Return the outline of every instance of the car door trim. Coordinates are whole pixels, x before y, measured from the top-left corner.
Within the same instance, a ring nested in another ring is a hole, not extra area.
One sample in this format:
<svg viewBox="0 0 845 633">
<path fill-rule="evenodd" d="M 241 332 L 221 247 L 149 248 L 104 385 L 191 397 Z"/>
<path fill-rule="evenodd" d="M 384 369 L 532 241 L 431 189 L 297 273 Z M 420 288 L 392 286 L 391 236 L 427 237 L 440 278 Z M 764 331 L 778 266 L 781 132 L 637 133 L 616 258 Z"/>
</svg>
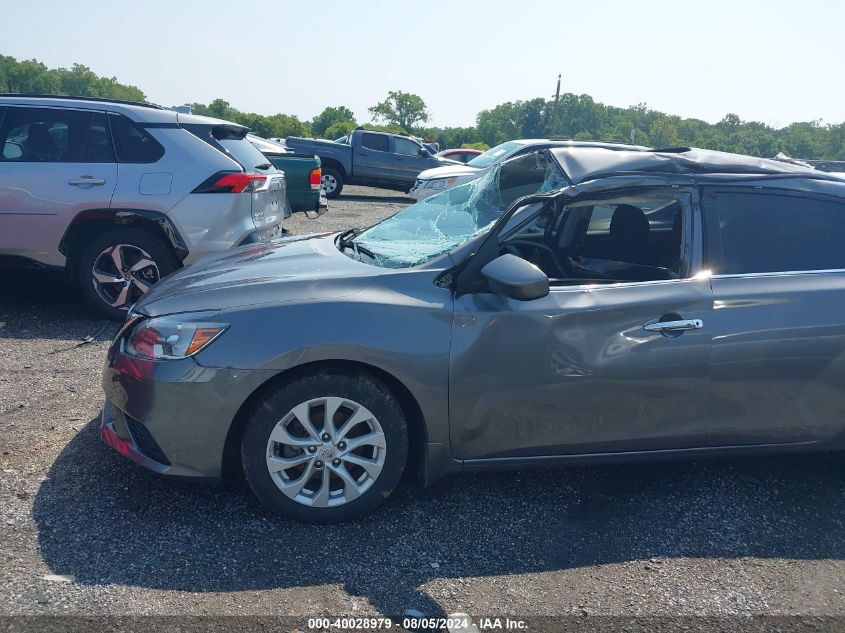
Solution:
<svg viewBox="0 0 845 633">
<path fill-rule="evenodd" d="M 720 274 L 716 274 L 710 275 L 712 279 L 754 278 L 764 277 L 781 276 L 811 275 L 820 274 L 840 274 L 845 273 L 845 269 L 839 268 L 835 269 L 818 269 L 798 271 L 786 271 L 768 272 L 746 273 Z"/>
<path fill-rule="evenodd" d="M 605 463 L 632 460 L 685 459 L 690 456 L 715 457 L 737 454 L 748 455 L 754 453 L 766 454 L 773 453 L 785 453 L 794 450 L 805 450 L 809 447 L 818 447 L 818 451 L 829 450 L 835 445 L 829 442 L 825 443 L 814 441 L 802 441 L 785 443 L 768 443 L 748 445 L 710 446 L 705 445 L 683 448 L 657 449 L 650 450 L 559 454 L 530 456 L 492 457 L 473 458 L 461 460 L 464 472 L 475 472 L 493 469 L 518 468 L 533 466 L 545 467 L 551 464 Z"/>
</svg>

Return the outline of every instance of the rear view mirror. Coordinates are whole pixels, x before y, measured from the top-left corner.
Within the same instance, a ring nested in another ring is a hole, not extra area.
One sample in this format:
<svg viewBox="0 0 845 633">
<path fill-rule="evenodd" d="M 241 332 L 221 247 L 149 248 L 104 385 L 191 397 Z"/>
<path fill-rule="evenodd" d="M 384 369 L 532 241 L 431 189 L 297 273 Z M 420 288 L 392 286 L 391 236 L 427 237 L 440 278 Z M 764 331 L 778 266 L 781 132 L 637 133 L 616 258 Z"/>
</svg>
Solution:
<svg viewBox="0 0 845 633">
<path fill-rule="evenodd" d="M 424 148 L 419 148 L 418 153 L 419 157 L 429 157 L 432 155 Z"/>
<path fill-rule="evenodd" d="M 500 294 L 516 300 L 528 301 L 544 297 L 549 294 L 549 277 L 535 265 L 523 259 L 512 254 L 504 254 L 490 262 L 482 268 L 481 273 L 487 280 L 490 288 L 494 293 Z"/>
</svg>

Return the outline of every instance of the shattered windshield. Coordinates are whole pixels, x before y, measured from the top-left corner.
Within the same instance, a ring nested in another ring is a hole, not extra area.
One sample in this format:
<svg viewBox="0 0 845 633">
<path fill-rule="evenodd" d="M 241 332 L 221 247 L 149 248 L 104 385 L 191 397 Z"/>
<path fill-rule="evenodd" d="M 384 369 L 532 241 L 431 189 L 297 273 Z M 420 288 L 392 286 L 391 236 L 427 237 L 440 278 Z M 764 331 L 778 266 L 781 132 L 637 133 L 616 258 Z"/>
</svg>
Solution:
<svg viewBox="0 0 845 633">
<path fill-rule="evenodd" d="M 451 189 L 426 199 L 405 209 L 358 235 L 354 242 L 361 249 L 351 249 L 353 253 L 364 261 L 388 268 L 401 268 L 419 265 L 447 252 L 489 229 L 516 199 L 536 193 L 551 191 L 567 186 L 568 182 L 556 162 L 548 159 L 544 153 L 533 153 L 507 161 L 475 181 Z"/>
<path fill-rule="evenodd" d="M 480 154 L 467 163 L 470 166 L 481 169 L 501 161 L 516 150 L 523 146 L 519 143 L 511 141 L 496 146 Z"/>
</svg>

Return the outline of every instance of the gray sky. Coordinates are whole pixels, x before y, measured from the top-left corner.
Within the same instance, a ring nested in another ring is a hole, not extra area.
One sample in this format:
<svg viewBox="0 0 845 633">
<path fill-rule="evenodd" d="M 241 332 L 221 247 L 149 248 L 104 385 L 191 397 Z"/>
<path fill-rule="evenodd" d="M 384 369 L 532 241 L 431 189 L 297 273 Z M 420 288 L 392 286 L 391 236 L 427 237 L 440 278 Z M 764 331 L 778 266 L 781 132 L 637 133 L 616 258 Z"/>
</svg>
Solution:
<svg viewBox="0 0 845 633">
<path fill-rule="evenodd" d="M 6 3 L 0 53 L 21 58 L 36 58 L 51 67 L 83 63 L 99 73 L 139 86 L 152 101 L 166 105 L 223 98 L 239 109 L 266 114 L 282 112 L 309 119 L 328 105 L 347 105 L 363 121 L 369 121 L 368 108 L 396 89 L 418 93 L 428 103 L 434 126 L 473 125 L 477 111 L 508 101 L 553 95 L 558 71 L 563 73 L 563 91 L 589 94 L 598 101 L 621 107 L 642 103 L 661 111 L 716 122 L 729 112 L 780 127 L 795 121 L 821 119 L 827 123 L 844 122 L 845 3 L 784 0 L 710 0 L 698 3 L 661 0 L 502 1 L 343 1 L 272 0 L 186 2 L 150 0 L 144 2 L 42 0 Z"/>
</svg>

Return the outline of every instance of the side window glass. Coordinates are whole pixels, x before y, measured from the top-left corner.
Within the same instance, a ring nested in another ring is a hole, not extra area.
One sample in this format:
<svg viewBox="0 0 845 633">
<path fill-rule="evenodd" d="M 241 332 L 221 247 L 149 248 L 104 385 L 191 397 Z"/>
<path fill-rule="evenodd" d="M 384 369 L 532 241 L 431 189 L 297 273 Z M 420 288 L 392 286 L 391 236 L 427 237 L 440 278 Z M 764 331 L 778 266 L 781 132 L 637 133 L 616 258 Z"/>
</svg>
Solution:
<svg viewBox="0 0 845 633">
<path fill-rule="evenodd" d="M 565 284 L 636 282 L 679 278 L 682 272 L 683 205 L 673 197 L 656 195 L 647 197 L 575 203 L 554 217 L 548 209 L 508 238 L 504 250 L 517 254 L 538 266 L 551 278 Z"/>
<path fill-rule="evenodd" d="M 723 274 L 737 274 L 845 269 L 845 250 L 842 246 L 845 235 L 845 204 L 806 197 L 745 193 L 717 193 L 716 198 L 716 216 L 721 242 L 721 253 L 712 264 L 715 272 Z"/>
<path fill-rule="evenodd" d="M 408 139 L 398 137 L 394 137 L 394 141 L 395 153 L 404 155 L 417 156 L 420 148 L 420 146 Z"/>
<path fill-rule="evenodd" d="M 370 133 L 362 133 L 361 138 L 361 145 L 365 148 L 385 152 L 389 152 L 389 138 L 387 135 Z"/>
<path fill-rule="evenodd" d="M 109 121 L 114 141 L 114 146 L 118 162 L 125 163 L 155 163 L 164 155 L 164 149 L 151 135 L 123 115 L 109 114 Z"/>
<path fill-rule="evenodd" d="M 95 112 L 45 108 L 9 107 L 0 132 L 0 139 L 3 143 L 2 161 L 7 162 L 114 162 L 114 153 L 104 114 Z"/>
<path fill-rule="evenodd" d="M 106 116 L 102 113 L 94 113 L 87 134 L 80 162 L 115 162 L 115 158 L 114 149 L 108 127 Z"/>
</svg>

